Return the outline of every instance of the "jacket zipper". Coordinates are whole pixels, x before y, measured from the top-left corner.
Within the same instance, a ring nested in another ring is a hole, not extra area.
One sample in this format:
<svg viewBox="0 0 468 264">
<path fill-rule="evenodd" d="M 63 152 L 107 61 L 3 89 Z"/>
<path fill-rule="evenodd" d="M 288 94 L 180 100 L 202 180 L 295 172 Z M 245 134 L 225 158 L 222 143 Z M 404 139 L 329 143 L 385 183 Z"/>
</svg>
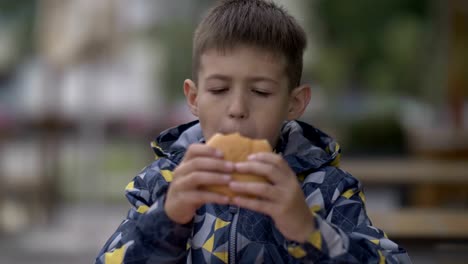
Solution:
<svg viewBox="0 0 468 264">
<path fill-rule="evenodd" d="M 228 247 L 229 253 L 229 259 L 228 263 L 236 263 L 236 259 L 237 243 L 236 238 L 237 240 L 237 226 L 239 211 L 239 207 L 232 205 L 230 205 L 229 210 L 233 218 L 230 226 L 229 241 Z"/>
</svg>

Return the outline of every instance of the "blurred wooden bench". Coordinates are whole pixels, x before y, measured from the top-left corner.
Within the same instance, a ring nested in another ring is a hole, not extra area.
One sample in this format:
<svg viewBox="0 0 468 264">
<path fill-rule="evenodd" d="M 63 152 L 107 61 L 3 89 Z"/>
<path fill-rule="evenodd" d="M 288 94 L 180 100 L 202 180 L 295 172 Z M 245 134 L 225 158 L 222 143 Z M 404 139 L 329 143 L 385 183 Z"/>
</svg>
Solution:
<svg viewBox="0 0 468 264">
<path fill-rule="evenodd" d="M 385 184 L 398 185 L 421 184 L 468 184 L 468 160 L 464 161 L 460 160 L 456 161 L 452 160 L 437 160 L 415 159 L 404 159 L 357 159 L 345 160 L 341 163 L 341 167 L 352 174 L 357 178 L 366 184 Z"/>
<path fill-rule="evenodd" d="M 459 210 L 435 209 L 402 209 L 395 211 L 369 212 L 368 213 L 375 226 L 385 231 L 391 239 L 400 240 L 420 240 L 443 241 L 461 241 L 468 242 L 468 212 Z"/>
<path fill-rule="evenodd" d="M 384 230 L 395 241 L 409 240 L 418 244 L 423 243 L 457 241 L 468 243 L 468 210 L 463 210 L 468 208 L 468 161 L 458 160 L 442 160 L 408 159 L 350 159 L 342 162 L 341 167 L 360 180 L 363 184 L 364 188 L 368 190 L 374 188 L 378 189 L 385 188 L 399 190 L 404 198 L 404 203 L 401 209 L 381 210 L 383 211 L 367 210 L 374 225 Z"/>
<path fill-rule="evenodd" d="M 468 160 L 437 160 L 415 159 L 356 159 L 342 162 L 341 167 L 363 182 L 364 187 L 368 189 L 377 186 L 384 186 L 389 188 L 396 187 L 403 189 L 407 192 L 405 196 L 409 206 L 428 208 L 437 207 L 443 207 L 449 204 L 456 204 L 456 206 L 468 208 Z"/>
</svg>

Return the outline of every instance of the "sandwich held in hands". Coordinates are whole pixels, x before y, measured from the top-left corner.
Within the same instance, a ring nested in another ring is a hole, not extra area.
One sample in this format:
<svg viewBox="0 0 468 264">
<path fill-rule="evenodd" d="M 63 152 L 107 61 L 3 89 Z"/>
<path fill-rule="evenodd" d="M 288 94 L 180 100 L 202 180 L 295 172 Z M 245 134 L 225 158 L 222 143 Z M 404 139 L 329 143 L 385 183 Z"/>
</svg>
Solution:
<svg viewBox="0 0 468 264">
<path fill-rule="evenodd" d="M 238 133 L 234 133 L 226 135 L 217 133 L 209 139 L 206 144 L 223 152 L 225 160 L 235 162 L 233 163 L 247 161 L 247 157 L 252 154 L 260 152 L 272 152 L 272 148 L 266 139 L 261 140 L 259 139 L 252 139 L 242 136 Z M 265 182 L 269 181 L 265 177 L 256 175 L 249 174 L 233 173 L 232 176 L 232 180 L 244 182 Z M 232 198 L 236 195 L 227 185 L 213 185 L 204 187 L 204 189 L 214 192 L 226 195 Z"/>
</svg>

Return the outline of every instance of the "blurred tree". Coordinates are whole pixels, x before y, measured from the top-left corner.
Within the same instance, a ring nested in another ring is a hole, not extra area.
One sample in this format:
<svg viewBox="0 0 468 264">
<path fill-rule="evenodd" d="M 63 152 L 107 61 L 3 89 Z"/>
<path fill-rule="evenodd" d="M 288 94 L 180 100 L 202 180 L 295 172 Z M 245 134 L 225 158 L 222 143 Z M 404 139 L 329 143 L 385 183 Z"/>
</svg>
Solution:
<svg viewBox="0 0 468 264">
<path fill-rule="evenodd" d="M 383 0 L 379 1 L 367 0 L 350 1 L 342 0 L 317 0 L 308 2 L 308 9 L 315 14 L 320 24 L 317 25 L 317 19 L 310 21 L 310 27 L 316 28 L 318 43 L 317 59 L 306 67 L 331 97 L 331 103 L 327 112 L 328 117 L 340 131 L 340 140 L 348 153 L 363 155 L 365 154 L 400 155 L 407 152 L 405 134 L 400 118 L 401 112 L 401 97 L 412 97 L 424 102 L 439 103 L 443 94 L 443 77 L 445 72 L 434 66 L 436 59 L 440 59 L 442 41 L 436 41 L 443 37 L 437 35 L 444 27 L 436 28 L 437 24 L 435 18 L 439 13 L 435 0 Z M 440 76 L 435 78 L 427 75 Z"/>
<path fill-rule="evenodd" d="M 192 45 L 192 36 L 194 28 L 193 24 L 184 23 L 177 21 L 172 21 L 161 29 L 161 31 L 163 46 L 167 48 L 166 59 L 166 65 L 163 80 L 168 100 L 174 101 L 183 96 L 183 88 L 182 90 L 184 80 L 191 77 Z"/>
<path fill-rule="evenodd" d="M 323 85 L 339 93 L 350 86 L 364 92 L 385 94 L 421 95 L 421 81 L 425 60 L 429 51 L 428 36 L 429 30 L 428 25 L 429 17 L 428 12 L 429 0 L 383 0 L 379 1 L 365 0 L 354 1 L 336 0 L 319 0 L 310 6 L 323 23 L 322 47 L 319 52 L 319 60 L 311 69 Z"/>
<path fill-rule="evenodd" d="M 183 97 L 183 81 L 188 78 L 191 78 L 192 56 L 192 40 L 194 31 L 200 20 L 203 13 L 207 11 L 207 7 L 212 6 L 215 0 L 199 0 L 187 2 L 185 1 L 175 0 L 171 5 L 178 8 L 167 8 L 168 12 L 174 12 L 159 28 L 159 32 L 158 36 L 167 50 L 166 57 L 166 61 L 167 65 L 163 77 L 167 96 L 169 101 L 173 102 Z M 183 10 L 180 9 L 184 6 Z"/>
<path fill-rule="evenodd" d="M 35 17 L 36 1 L 16 1 L 0 0 L 0 75 L 8 74 L 21 59 L 29 55 L 33 48 L 33 25 L 35 21 Z"/>
<path fill-rule="evenodd" d="M 463 129 L 464 123 L 464 119 L 463 115 L 465 102 L 468 98 L 468 23 L 468 6 L 466 2 L 451 0 L 447 3 L 448 7 L 448 23 L 450 28 L 448 44 L 448 76 L 447 80 L 448 92 L 448 99 L 450 103 L 452 119 L 454 128 L 459 130 Z"/>
</svg>

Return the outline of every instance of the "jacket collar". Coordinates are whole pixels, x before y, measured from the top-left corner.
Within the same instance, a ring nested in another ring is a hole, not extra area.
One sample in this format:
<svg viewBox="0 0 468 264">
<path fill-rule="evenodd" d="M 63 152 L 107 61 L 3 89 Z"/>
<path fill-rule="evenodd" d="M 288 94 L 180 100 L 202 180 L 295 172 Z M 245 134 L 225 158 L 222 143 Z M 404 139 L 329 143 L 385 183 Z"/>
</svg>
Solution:
<svg viewBox="0 0 468 264">
<path fill-rule="evenodd" d="M 282 126 L 279 140 L 275 150 L 282 155 L 289 165 L 297 174 L 316 169 L 328 165 L 338 166 L 341 151 L 338 144 L 328 135 L 316 128 L 304 122 L 298 121 L 287 121 Z M 205 143 L 199 121 L 197 120 L 182 125 L 165 130 L 160 134 L 152 144 L 153 150 L 158 157 L 166 157 L 178 164 L 182 159 L 186 150 L 191 143 Z"/>
</svg>

